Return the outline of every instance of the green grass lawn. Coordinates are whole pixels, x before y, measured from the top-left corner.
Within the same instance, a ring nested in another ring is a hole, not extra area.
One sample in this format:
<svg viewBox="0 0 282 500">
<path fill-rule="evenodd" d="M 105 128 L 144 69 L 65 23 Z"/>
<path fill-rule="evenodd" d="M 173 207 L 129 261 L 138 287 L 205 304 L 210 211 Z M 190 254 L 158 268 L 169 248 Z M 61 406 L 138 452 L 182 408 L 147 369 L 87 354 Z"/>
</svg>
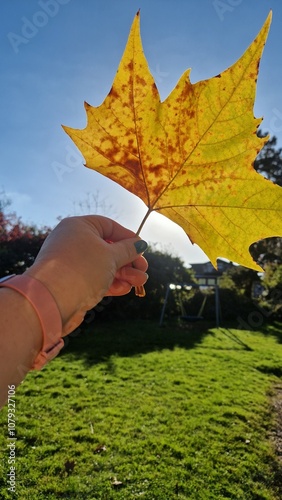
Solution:
<svg viewBox="0 0 282 500">
<path fill-rule="evenodd" d="M 0 415 L 1 428 L 0 497 L 33 500 L 57 499 L 98 500 L 176 499 L 205 500 L 233 499 L 238 500 L 279 500 L 282 490 L 279 484 L 280 471 L 269 437 L 273 424 L 270 400 L 274 385 L 279 383 L 282 372 L 282 344 L 281 325 L 267 326 L 262 332 L 208 328 L 199 323 L 184 328 L 174 324 L 160 329 L 156 324 L 147 322 L 119 322 L 102 324 L 94 321 L 83 334 L 71 339 L 62 354 L 41 371 L 30 373 L 16 392 L 17 429 L 16 456 L 16 494 L 7 494 L 6 474 L 8 470 L 7 425 L 7 408 L 3 409 Z"/>
</svg>

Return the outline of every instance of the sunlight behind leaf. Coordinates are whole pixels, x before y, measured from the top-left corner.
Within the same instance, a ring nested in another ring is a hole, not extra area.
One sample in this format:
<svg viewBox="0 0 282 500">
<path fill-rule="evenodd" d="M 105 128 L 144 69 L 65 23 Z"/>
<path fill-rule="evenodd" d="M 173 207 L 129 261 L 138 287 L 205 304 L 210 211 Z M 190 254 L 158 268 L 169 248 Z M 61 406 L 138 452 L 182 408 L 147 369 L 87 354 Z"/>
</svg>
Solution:
<svg viewBox="0 0 282 500">
<path fill-rule="evenodd" d="M 148 206 L 148 211 L 139 228 L 138 233 L 149 215 L 154 211 L 164 215 L 182 227 L 192 242 L 199 245 L 215 266 L 217 258 L 222 257 L 257 270 L 262 270 L 253 260 L 249 252 L 249 247 L 254 241 L 273 236 L 282 236 L 282 203 L 281 188 L 264 178 L 253 169 L 253 162 L 268 138 L 260 139 L 256 133 L 262 119 L 255 119 L 253 113 L 259 64 L 271 21 L 271 12 L 261 31 L 243 55 L 235 64 L 219 75 L 210 79 L 191 84 L 189 77 L 189 70 L 185 72 L 170 95 L 162 103 L 157 88 L 143 52 L 140 34 L 140 17 L 138 12 L 134 20 L 126 47 L 110 92 L 102 104 L 96 108 L 85 103 L 88 123 L 85 129 L 80 130 L 64 127 L 84 156 L 87 167 L 95 170 L 116 182 L 140 198 Z"/>
</svg>

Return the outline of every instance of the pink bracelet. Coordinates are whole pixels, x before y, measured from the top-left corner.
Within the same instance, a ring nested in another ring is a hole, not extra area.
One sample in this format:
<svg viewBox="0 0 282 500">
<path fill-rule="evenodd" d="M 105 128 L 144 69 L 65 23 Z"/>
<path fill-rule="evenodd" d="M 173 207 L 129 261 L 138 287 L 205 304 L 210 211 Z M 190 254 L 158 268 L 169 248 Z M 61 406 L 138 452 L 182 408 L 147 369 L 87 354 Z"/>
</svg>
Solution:
<svg viewBox="0 0 282 500">
<path fill-rule="evenodd" d="M 5 277 L 0 280 L 0 287 L 5 287 L 13 289 L 23 295 L 30 303 L 36 312 L 39 319 L 43 335 L 43 345 L 30 370 L 40 369 L 48 362 L 57 355 L 64 345 L 64 343 L 61 337 L 62 333 L 62 322 L 60 312 L 54 298 L 45 285 L 36 279 L 25 274 L 23 275 L 13 275 Z"/>
</svg>

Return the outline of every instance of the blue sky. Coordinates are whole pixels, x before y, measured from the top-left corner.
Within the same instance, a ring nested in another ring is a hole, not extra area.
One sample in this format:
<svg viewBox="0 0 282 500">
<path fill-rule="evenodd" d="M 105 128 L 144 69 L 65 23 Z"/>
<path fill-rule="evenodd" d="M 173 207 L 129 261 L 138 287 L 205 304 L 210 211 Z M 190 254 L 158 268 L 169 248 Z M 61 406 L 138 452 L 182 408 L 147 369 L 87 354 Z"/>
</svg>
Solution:
<svg viewBox="0 0 282 500">
<path fill-rule="evenodd" d="M 106 206 L 106 213 L 133 230 L 137 230 L 147 208 L 132 195 L 111 181 L 83 166 L 83 159 L 61 127 L 61 123 L 76 128 L 83 128 L 86 123 L 83 101 L 97 106 L 103 101 L 110 88 L 127 40 L 130 27 L 137 10 L 141 8 L 141 32 L 145 54 L 163 100 L 168 95 L 183 72 L 191 66 L 191 82 L 211 77 L 227 68 L 239 58 L 257 34 L 271 9 L 273 10 L 273 22 L 261 63 L 255 108 L 255 116 L 264 118 L 262 128 L 277 136 L 279 146 L 282 146 L 282 29 L 282 0 L 34 0 L 2 0 L 0 7 L 1 66 L 0 97 L 1 118 L 0 125 L 1 157 L 0 190 L 4 190 L 12 201 L 12 208 L 24 221 L 55 226 L 58 216 L 81 214 L 80 203 L 95 196 Z M 160 216 L 152 214 L 148 220 L 141 236 L 180 256 L 186 262 L 201 262 L 208 259 L 196 246 L 192 247 L 182 229 Z"/>
</svg>

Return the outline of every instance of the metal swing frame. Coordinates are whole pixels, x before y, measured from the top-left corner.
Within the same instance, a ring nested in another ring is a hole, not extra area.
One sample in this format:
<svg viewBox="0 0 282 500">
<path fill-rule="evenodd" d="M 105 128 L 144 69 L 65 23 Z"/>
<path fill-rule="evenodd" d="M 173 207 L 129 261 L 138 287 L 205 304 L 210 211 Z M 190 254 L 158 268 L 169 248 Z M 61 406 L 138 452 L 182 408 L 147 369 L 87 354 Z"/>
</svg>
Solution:
<svg viewBox="0 0 282 500">
<path fill-rule="evenodd" d="M 182 290 L 180 290 L 179 297 L 180 306 L 181 312 L 181 319 L 189 322 L 195 322 L 203 319 L 203 316 L 202 316 L 207 299 L 207 294 L 205 294 L 202 303 L 198 312 L 196 315 L 191 315 L 187 314 L 187 313 L 184 306 L 182 298 L 182 293 L 181 295 Z"/>
<path fill-rule="evenodd" d="M 174 290 L 180 290 L 178 291 L 186 290 L 190 290 L 193 288 L 198 288 L 200 289 L 202 285 L 194 283 L 184 283 L 180 284 L 170 283 L 167 284 L 164 302 L 161 312 L 159 326 L 162 326 L 164 320 L 164 316 L 168 301 L 170 292 Z M 203 319 L 202 315 L 205 305 L 207 298 L 207 294 L 204 298 L 198 314 L 195 316 L 187 315 L 183 305 L 182 299 L 180 296 L 180 300 L 181 314 L 182 314 L 181 318 L 189 322 L 189 321 L 194 322 Z M 216 327 L 220 327 L 220 309 L 219 292 L 219 288 L 217 282 L 212 285 L 203 285 L 204 288 L 214 289 L 215 293 L 215 309 L 216 323 Z"/>
</svg>

